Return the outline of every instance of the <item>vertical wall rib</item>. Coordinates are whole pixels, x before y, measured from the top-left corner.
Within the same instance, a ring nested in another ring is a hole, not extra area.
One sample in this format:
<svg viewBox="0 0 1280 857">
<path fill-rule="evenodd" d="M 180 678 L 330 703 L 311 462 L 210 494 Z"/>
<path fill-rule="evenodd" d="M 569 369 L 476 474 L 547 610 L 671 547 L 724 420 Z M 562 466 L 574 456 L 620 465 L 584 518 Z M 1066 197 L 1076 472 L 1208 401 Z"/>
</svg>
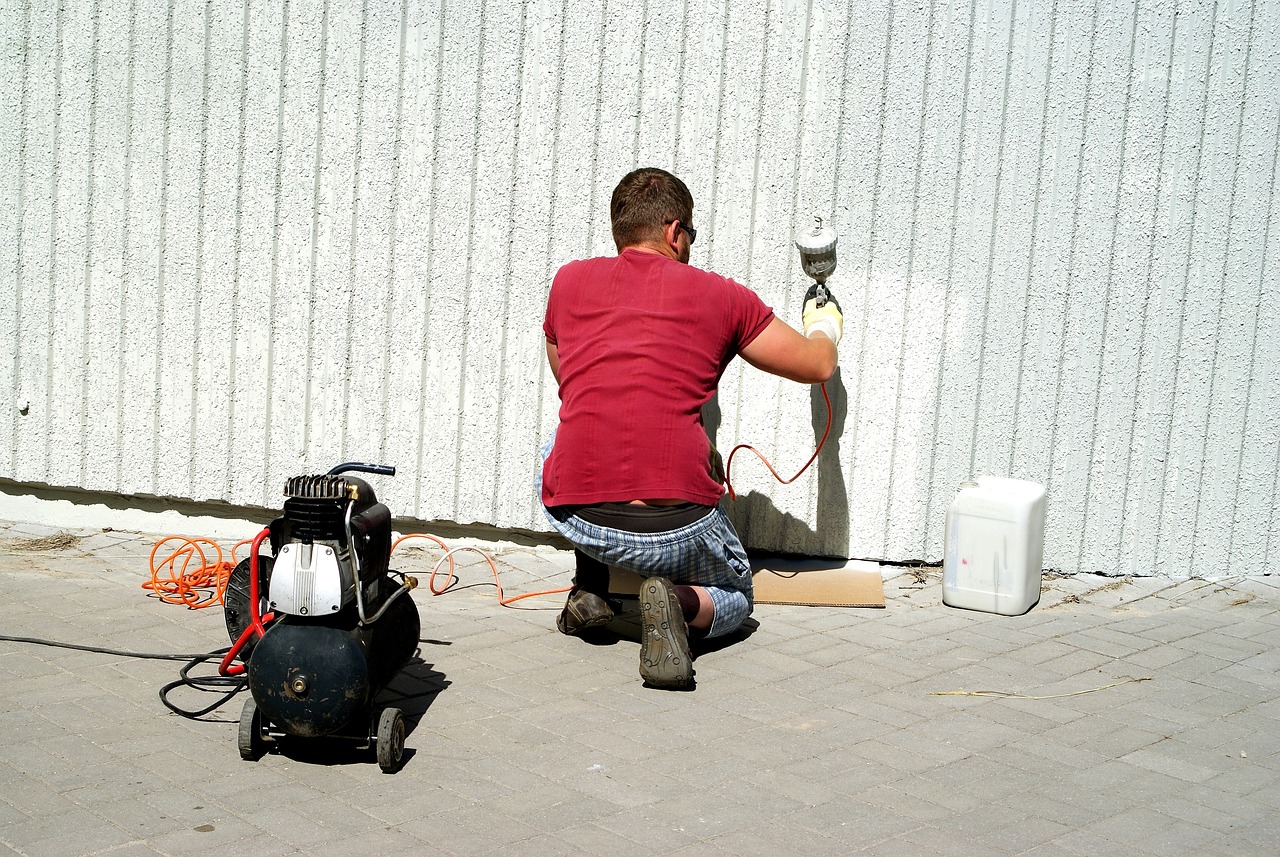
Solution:
<svg viewBox="0 0 1280 857">
<path fill-rule="evenodd" d="M 0 193 L 15 202 L 0 213 L 0 273 L 5 287 L 0 292 L 0 330 L 13 345 L 11 357 L 0 368 L 0 388 L 11 389 L 14 400 L 7 432 L 11 441 L 0 453 L 4 473 L 17 473 L 18 457 L 16 453 L 24 417 L 29 415 L 31 391 L 22 385 L 22 326 L 26 231 L 28 148 L 32 141 L 27 131 L 27 119 L 31 67 L 33 10 L 25 4 L 21 13 L 22 27 L 9 27 L 1 36 L 5 49 L 0 57 L 0 79 L 10 83 L 1 88 L 4 108 L 0 114 Z M 19 14 L 15 3 L 9 2 L 9 20 L 16 21 Z"/>
</svg>

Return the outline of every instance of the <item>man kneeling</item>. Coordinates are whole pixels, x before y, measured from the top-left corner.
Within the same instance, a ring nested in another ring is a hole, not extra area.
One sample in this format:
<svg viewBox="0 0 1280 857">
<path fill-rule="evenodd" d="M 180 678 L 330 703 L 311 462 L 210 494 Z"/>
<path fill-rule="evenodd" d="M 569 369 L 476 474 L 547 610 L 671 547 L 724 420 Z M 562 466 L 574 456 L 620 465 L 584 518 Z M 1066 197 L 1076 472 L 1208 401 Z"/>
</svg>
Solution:
<svg viewBox="0 0 1280 857">
<path fill-rule="evenodd" d="M 570 636 L 610 623 L 614 614 L 607 600 L 609 565 L 645 574 L 639 597 L 642 625 L 639 673 L 650 686 L 686 688 L 693 679 L 689 634 L 717 637 L 735 631 L 753 610 L 751 570 L 743 545 L 720 504 L 724 489 L 712 473 L 710 444 L 700 414 L 735 354 L 759 369 L 802 383 L 824 383 L 835 371 L 842 319 L 837 302 L 805 304 L 804 336 L 776 317 L 753 291 L 725 277 L 687 265 L 695 233 L 692 196 L 681 180 L 662 170 L 647 167 L 625 175 L 612 194 L 610 219 L 618 256 L 573 261 L 556 272 L 543 324 L 549 365 L 560 387 L 559 427 L 544 449 L 540 495 L 550 524 L 574 544 L 577 565 L 573 587 L 556 625 Z"/>
</svg>

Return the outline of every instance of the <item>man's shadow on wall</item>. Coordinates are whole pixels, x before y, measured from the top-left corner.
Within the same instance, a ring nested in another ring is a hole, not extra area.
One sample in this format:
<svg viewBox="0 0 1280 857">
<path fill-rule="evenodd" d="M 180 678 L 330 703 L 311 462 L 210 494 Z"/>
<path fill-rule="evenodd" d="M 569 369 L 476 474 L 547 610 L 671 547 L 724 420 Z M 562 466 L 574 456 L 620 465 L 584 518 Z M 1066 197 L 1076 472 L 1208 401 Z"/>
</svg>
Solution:
<svg viewBox="0 0 1280 857">
<path fill-rule="evenodd" d="M 840 446 L 847 417 L 847 394 L 838 368 L 826 385 L 831 404 L 831 427 L 826 442 L 813 465 L 818 474 L 818 487 L 816 528 L 794 515 L 780 511 L 769 495 L 755 491 L 740 494 L 736 501 L 725 499 L 726 509 L 750 556 L 778 555 L 778 550 L 761 548 L 761 544 L 789 546 L 787 553 L 806 556 L 847 558 L 849 539 L 849 515 L 846 484 L 840 461 Z M 595 645 L 612 645 L 623 639 L 638 641 L 640 637 L 640 618 L 634 595 L 619 596 L 619 611 L 613 622 L 594 633 L 583 634 L 583 639 Z M 691 642 L 695 659 L 735 644 L 748 637 L 758 628 L 758 620 L 749 617 L 739 629 L 722 637 Z M 819 385 L 812 385 L 811 392 L 811 421 L 814 448 L 826 431 L 828 416 L 826 401 Z M 723 418 L 716 394 L 703 409 L 703 423 L 714 449 L 719 449 L 715 440 Z M 793 464 L 773 462 L 783 478 L 791 478 L 802 461 Z M 723 477 L 723 463 L 717 454 L 718 475 Z M 778 485 L 777 491 L 791 490 L 789 486 Z"/>
<path fill-rule="evenodd" d="M 777 508 L 770 495 L 754 490 L 738 495 L 737 500 L 725 499 L 725 508 L 749 554 L 778 553 L 760 546 L 787 545 L 787 553 L 808 556 L 847 558 L 850 534 L 847 486 L 841 463 L 840 452 L 847 416 L 848 396 L 842 377 L 842 370 L 838 367 L 826 386 L 831 405 L 831 427 L 824 445 L 812 467 L 817 469 L 818 485 L 815 525 Z M 827 429 L 828 411 L 821 384 L 810 387 L 810 422 L 815 448 Z M 703 409 L 704 426 L 713 447 L 718 450 L 717 436 L 723 420 L 717 392 Z M 803 462 L 780 462 L 761 449 L 784 479 L 792 477 Z M 744 450 L 734 460 L 739 468 L 752 455 Z M 778 484 L 774 492 L 793 490 L 792 486 Z"/>
</svg>

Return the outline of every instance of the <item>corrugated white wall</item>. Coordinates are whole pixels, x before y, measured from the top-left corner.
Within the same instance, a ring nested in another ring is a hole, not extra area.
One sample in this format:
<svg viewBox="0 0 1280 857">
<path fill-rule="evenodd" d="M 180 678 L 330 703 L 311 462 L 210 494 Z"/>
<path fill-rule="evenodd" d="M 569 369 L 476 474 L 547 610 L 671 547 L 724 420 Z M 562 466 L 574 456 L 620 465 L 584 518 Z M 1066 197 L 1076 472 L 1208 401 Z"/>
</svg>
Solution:
<svg viewBox="0 0 1280 857">
<path fill-rule="evenodd" d="M 376 480 L 382 497 L 401 516 L 546 530 L 530 491 L 538 444 L 555 421 L 555 387 L 542 362 L 541 309 L 553 270 L 575 256 L 612 253 L 606 204 L 615 181 L 638 164 L 674 169 L 695 191 L 700 238 L 691 261 L 742 280 L 794 322 L 804 287 L 790 232 L 814 213 L 829 217 L 841 236 L 835 288 L 847 315 L 831 442 L 810 475 L 780 488 L 749 455 L 734 459 L 735 518 L 753 547 L 900 560 L 940 557 L 944 513 L 958 483 L 975 472 L 1034 479 L 1049 486 L 1046 566 L 1125 573 L 1266 573 L 1280 556 L 1276 505 L 1280 417 L 1276 176 L 1280 78 L 1280 5 L 1275 2 L 785 2 L 298 0 L 0 0 L 0 332 L 13 347 L 0 381 L 14 396 L 0 439 L 0 475 L 19 482 L 276 507 L 284 478 L 355 458 L 396 464 L 400 477 Z M 806 460 L 826 421 L 820 393 L 735 365 L 707 417 L 721 450 L 748 441 L 790 472 Z"/>
</svg>

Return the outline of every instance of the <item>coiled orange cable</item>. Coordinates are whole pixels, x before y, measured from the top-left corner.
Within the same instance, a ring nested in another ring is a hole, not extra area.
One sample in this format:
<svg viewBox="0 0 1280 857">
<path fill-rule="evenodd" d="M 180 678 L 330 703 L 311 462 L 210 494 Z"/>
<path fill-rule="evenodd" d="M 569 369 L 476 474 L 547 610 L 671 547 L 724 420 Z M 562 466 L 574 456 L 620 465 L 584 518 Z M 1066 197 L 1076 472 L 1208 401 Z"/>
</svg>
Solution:
<svg viewBox="0 0 1280 857">
<path fill-rule="evenodd" d="M 168 535 L 159 540 L 154 546 L 149 556 L 150 580 L 141 583 L 142 588 L 151 590 L 158 599 L 167 603 L 182 604 L 192 610 L 223 603 L 228 579 L 236 563 L 236 550 L 252 541 L 243 540 L 232 546 L 230 562 L 224 561 L 221 547 L 210 539 Z M 163 547 L 170 542 L 178 542 L 177 546 L 158 562 L 157 557 Z M 216 558 L 211 562 L 205 548 L 209 548 Z M 198 558 L 198 565 L 192 566 Z"/>
<path fill-rule="evenodd" d="M 158 541 L 150 553 L 151 579 L 141 587 L 152 590 L 161 601 L 186 605 L 191 610 L 223 603 L 228 578 L 236 563 L 236 550 L 254 540 L 245 538 L 232 547 L 230 563 L 223 560 L 221 547 L 209 539 L 168 535 Z M 428 587 L 434 597 L 443 594 L 457 582 L 454 554 L 469 551 L 479 554 L 491 568 L 500 606 L 509 606 L 517 601 L 537 596 L 560 594 L 570 591 L 571 587 L 531 592 L 508 598 L 504 594 L 498 569 L 493 559 L 480 549 L 467 546 L 452 549 L 442 540 L 426 533 L 411 533 L 400 536 L 391 546 L 392 554 L 403 542 L 413 539 L 428 539 L 446 551 L 429 572 Z M 780 484 L 790 484 L 806 472 L 821 452 L 832 428 L 833 412 L 827 388 L 822 383 L 821 388 L 828 416 L 825 430 L 811 457 L 792 477 L 784 479 L 763 454 L 748 444 L 739 444 L 732 449 L 725 463 L 725 485 L 731 501 L 738 498 L 730 479 L 733 457 L 741 450 L 748 450 L 757 456 Z M 162 547 L 173 540 L 179 545 L 157 564 L 156 557 Z M 437 588 L 435 581 L 437 573 L 447 561 L 448 569 L 445 583 Z M 211 547 L 217 558 L 211 563 L 202 545 Z M 198 556 L 200 564 L 193 569 L 190 564 Z"/>
</svg>

